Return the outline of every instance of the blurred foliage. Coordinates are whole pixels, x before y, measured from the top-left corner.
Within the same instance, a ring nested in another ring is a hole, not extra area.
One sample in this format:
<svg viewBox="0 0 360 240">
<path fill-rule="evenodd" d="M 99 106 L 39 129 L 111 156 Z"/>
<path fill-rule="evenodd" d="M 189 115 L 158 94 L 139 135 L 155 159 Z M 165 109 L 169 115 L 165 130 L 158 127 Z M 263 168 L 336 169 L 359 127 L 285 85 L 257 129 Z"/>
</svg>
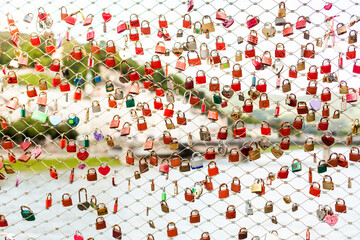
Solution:
<svg viewBox="0 0 360 240">
<path fill-rule="evenodd" d="M 50 125 L 43 125 L 39 122 L 35 120 L 31 119 L 31 117 L 27 117 L 17 121 L 10 126 L 9 129 L 0 131 L 0 135 L 1 139 L 4 135 L 9 135 L 14 142 L 20 143 L 27 137 L 31 138 L 33 141 L 38 142 L 44 141 L 46 137 L 53 139 L 58 138 L 62 133 L 69 139 L 74 139 L 78 136 L 78 132 L 66 124 L 61 124 L 55 127 Z"/>
</svg>

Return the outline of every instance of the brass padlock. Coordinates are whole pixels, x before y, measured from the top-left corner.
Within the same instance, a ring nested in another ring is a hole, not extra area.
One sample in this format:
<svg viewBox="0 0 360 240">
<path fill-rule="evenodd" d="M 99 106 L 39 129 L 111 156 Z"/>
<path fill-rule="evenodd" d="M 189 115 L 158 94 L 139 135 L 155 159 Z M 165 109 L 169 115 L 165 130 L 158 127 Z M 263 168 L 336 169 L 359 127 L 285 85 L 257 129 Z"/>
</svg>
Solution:
<svg viewBox="0 0 360 240">
<path fill-rule="evenodd" d="M 292 212 L 294 212 L 298 210 L 298 204 L 297 203 L 293 203 L 292 208 Z"/>
<path fill-rule="evenodd" d="M 98 216 L 104 215 L 108 214 L 108 210 L 105 204 L 103 203 L 99 203 L 97 206 L 97 212 Z"/>
<path fill-rule="evenodd" d="M 271 219 L 272 223 L 277 224 L 278 224 L 278 222 L 276 216 L 272 216 Z"/>
<path fill-rule="evenodd" d="M 141 175 L 139 171 L 135 171 L 134 174 L 135 179 L 140 179 L 141 177 Z"/>
<path fill-rule="evenodd" d="M 305 68 L 305 60 L 302 58 L 300 58 L 297 63 L 297 70 L 300 71 L 304 70 Z"/>
<path fill-rule="evenodd" d="M 162 200 L 161 203 L 161 210 L 165 213 L 169 213 L 169 208 L 167 202 L 164 200 Z"/>
<path fill-rule="evenodd" d="M 244 101 L 245 99 L 243 92 L 240 92 L 238 95 L 239 102 L 240 101 Z"/>
<path fill-rule="evenodd" d="M 349 33 L 348 42 L 349 44 L 356 43 L 357 41 L 357 32 L 355 30 L 351 30 Z"/>
<path fill-rule="evenodd" d="M 254 184 L 251 185 L 251 192 L 254 193 L 261 193 L 262 191 L 262 185 L 260 179 L 255 179 Z"/>
<path fill-rule="evenodd" d="M 303 37 L 305 38 L 303 39 L 309 40 L 310 39 L 310 35 L 309 30 L 306 30 L 302 33 L 304 33 Z"/>
<path fill-rule="evenodd" d="M 235 61 L 237 62 L 242 61 L 242 52 L 243 51 L 237 50 L 235 56 Z"/>
<path fill-rule="evenodd" d="M 269 213 L 273 212 L 273 202 L 271 201 L 267 201 L 265 205 L 264 210 L 265 213 Z"/>
<path fill-rule="evenodd" d="M 315 112 L 312 110 L 310 110 L 307 115 L 306 118 L 307 122 L 311 122 L 315 121 Z"/>
<path fill-rule="evenodd" d="M 283 199 L 286 204 L 290 204 L 292 201 L 289 195 L 287 195 L 283 197 Z"/>
<path fill-rule="evenodd" d="M 324 189 L 329 190 L 334 190 L 334 184 L 332 180 L 331 176 L 327 175 L 326 174 L 323 178 L 322 184 Z"/>
<path fill-rule="evenodd" d="M 323 43 L 321 38 L 317 38 L 316 41 L 316 46 L 318 47 L 322 47 Z"/>
</svg>

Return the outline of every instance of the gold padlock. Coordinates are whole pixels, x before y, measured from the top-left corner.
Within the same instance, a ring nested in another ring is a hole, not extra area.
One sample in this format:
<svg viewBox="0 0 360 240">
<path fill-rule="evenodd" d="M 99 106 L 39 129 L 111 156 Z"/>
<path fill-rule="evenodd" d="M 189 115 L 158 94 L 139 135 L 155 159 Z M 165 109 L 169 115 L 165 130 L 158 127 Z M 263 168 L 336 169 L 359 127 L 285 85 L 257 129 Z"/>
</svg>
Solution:
<svg viewBox="0 0 360 240">
<path fill-rule="evenodd" d="M 255 179 L 254 184 L 251 185 L 251 192 L 254 193 L 261 193 L 262 191 L 262 185 L 260 179 Z"/>
<path fill-rule="evenodd" d="M 140 172 L 139 171 L 135 171 L 134 174 L 135 179 L 140 179 L 141 177 Z"/>
<path fill-rule="evenodd" d="M 283 197 L 283 199 L 286 204 L 290 204 L 292 201 L 289 195 L 287 195 Z"/>
</svg>

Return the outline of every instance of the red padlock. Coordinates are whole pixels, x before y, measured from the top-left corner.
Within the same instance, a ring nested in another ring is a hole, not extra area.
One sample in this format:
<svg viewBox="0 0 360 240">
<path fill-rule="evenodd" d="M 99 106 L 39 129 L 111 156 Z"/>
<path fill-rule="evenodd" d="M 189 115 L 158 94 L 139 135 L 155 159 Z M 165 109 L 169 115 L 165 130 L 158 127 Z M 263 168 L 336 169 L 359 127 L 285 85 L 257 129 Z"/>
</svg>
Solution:
<svg viewBox="0 0 360 240">
<path fill-rule="evenodd" d="M 227 208 L 226 215 L 226 219 L 232 219 L 236 218 L 236 210 L 234 205 L 229 205 Z"/>
<path fill-rule="evenodd" d="M 287 166 L 282 166 L 278 173 L 277 174 L 277 178 L 282 179 L 284 179 L 288 178 L 289 171 Z"/>
<path fill-rule="evenodd" d="M 132 151 L 133 150 L 128 150 L 126 156 L 126 163 L 130 165 L 134 165 L 134 155 Z"/>
<path fill-rule="evenodd" d="M 234 139 L 246 138 L 244 137 L 246 137 L 246 129 L 244 125 L 244 121 L 240 119 L 238 120 L 237 120 L 234 126 L 233 135 Z M 240 127 L 237 125 L 241 124 L 242 126 Z"/>
<path fill-rule="evenodd" d="M 307 43 L 304 50 L 303 49 L 303 54 L 304 58 L 315 58 L 315 54 L 314 45 L 311 43 Z M 310 49 L 308 49 L 309 44 L 311 47 L 312 45 L 312 50 Z"/>
<path fill-rule="evenodd" d="M 158 24 L 159 22 L 159 28 L 168 28 L 168 24 L 166 19 L 164 15 L 160 14 L 158 20 L 159 18 Z"/>
<path fill-rule="evenodd" d="M 277 43 L 276 46 L 275 53 L 275 57 L 278 58 L 285 58 L 286 54 L 285 49 L 285 47 L 283 43 Z M 279 47 L 280 45 L 282 49 L 279 49 Z"/>
<path fill-rule="evenodd" d="M 302 29 L 306 27 L 306 18 L 304 16 L 300 16 L 297 20 L 296 25 L 296 29 Z"/>
<path fill-rule="evenodd" d="M 216 164 L 216 162 L 212 161 L 208 164 L 208 174 L 210 177 L 215 176 L 219 174 L 219 170 Z"/>
<path fill-rule="evenodd" d="M 297 78 L 298 70 L 297 72 L 297 67 L 295 65 L 291 65 L 289 69 L 289 77 L 292 78 Z"/>
<path fill-rule="evenodd" d="M 253 111 L 253 103 L 252 99 L 248 98 L 250 99 L 247 99 L 244 101 L 243 110 L 245 113 L 252 113 Z"/>
<path fill-rule="evenodd" d="M 88 30 L 88 31 L 86 35 L 86 40 L 89 41 L 93 40 L 95 37 L 95 32 L 91 26 Z"/>
<path fill-rule="evenodd" d="M 222 126 L 219 130 L 217 136 L 218 139 L 222 140 L 226 140 L 228 135 L 228 130 L 226 126 Z"/>
<path fill-rule="evenodd" d="M 49 209 L 52 205 L 52 194 L 50 193 L 48 193 L 46 199 L 45 205 L 46 209 Z"/>
<path fill-rule="evenodd" d="M 174 105 L 173 103 L 169 103 L 166 107 L 163 114 L 166 118 L 167 117 L 171 118 L 173 116 L 174 112 Z"/>
<path fill-rule="evenodd" d="M 285 122 L 282 123 L 279 131 L 280 136 L 284 137 L 285 136 L 289 136 L 291 132 L 291 130 L 290 123 L 285 121 Z"/>
<path fill-rule="evenodd" d="M 321 118 L 319 123 L 318 126 L 318 130 L 321 131 L 327 131 L 328 129 L 329 123 L 327 118 L 323 117 L 324 118 Z"/>
<path fill-rule="evenodd" d="M 241 90 L 241 83 L 239 79 L 237 78 L 233 78 L 232 81 L 231 88 L 236 92 Z"/>
<path fill-rule="evenodd" d="M 30 34 L 30 41 L 33 46 L 37 46 L 41 44 L 40 39 L 37 33 L 34 32 Z"/>
<path fill-rule="evenodd" d="M 321 190 L 320 189 L 320 184 L 316 182 L 312 182 L 309 190 L 309 194 L 310 194 L 316 197 L 320 197 Z"/>
<path fill-rule="evenodd" d="M 81 100 L 82 96 L 81 87 L 77 87 L 75 90 L 74 94 L 73 99 L 78 101 Z"/>
<path fill-rule="evenodd" d="M 174 222 L 170 222 L 169 224 L 168 222 L 167 229 L 167 236 L 170 237 L 174 237 L 178 235 L 178 232 Z"/>
<path fill-rule="evenodd" d="M 196 201 L 194 199 L 194 196 L 191 189 L 190 188 L 186 188 L 185 191 L 184 196 L 186 201 L 192 202 Z"/>
<path fill-rule="evenodd" d="M 260 22 L 258 17 L 254 17 L 251 15 L 249 15 L 246 19 L 246 24 L 249 29 L 255 26 Z"/>
<path fill-rule="evenodd" d="M 320 73 L 323 74 L 330 73 L 331 71 L 331 64 L 329 59 L 324 59 L 320 68 Z M 327 64 L 324 63 L 326 62 Z"/>
<path fill-rule="evenodd" d="M 356 57 L 356 53 L 355 46 L 356 45 L 352 44 L 348 46 L 348 49 L 346 53 L 346 59 L 348 60 L 357 58 Z"/>
<path fill-rule="evenodd" d="M 185 14 L 183 17 L 183 28 L 190 29 L 191 29 L 192 21 L 191 23 L 191 18 L 189 14 Z"/>
<path fill-rule="evenodd" d="M 331 92 L 329 87 L 325 87 L 322 91 L 321 97 L 321 101 L 324 102 L 330 101 L 331 99 Z"/>
<path fill-rule="evenodd" d="M 222 183 L 219 188 L 219 198 L 221 199 L 229 197 L 229 191 L 228 187 L 226 183 Z M 225 189 L 224 187 L 225 185 Z"/>
<path fill-rule="evenodd" d="M 160 59 L 158 55 L 153 55 L 155 56 L 152 56 L 151 64 L 151 68 L 154 69 L 158 69 L 162 68 L 161 60 Z"/>
<path fill-rule="evenodd" d="M 45 49 L 47 54 L 51 54 L 56 52 L 56 50 L 55 46 L 51 40 L 49 39 L 48 38 L 45 42 L 45 46 L 46 44 Z"/>
<path fill-rule="evenodd" d="M 58 179 L 58 174 L 56 168 L 54 166 L 50 166 L 49 170 L 50 174 L 50 177 L 54 179 Z"/>
<path fill-rule="evenodd" d="M 307 80 L 317 80 L 318 78 L 318 74 L 317 67 L 315 65 L 311 65 L 313 66 L 310 66 L 309 71 L 307 74 Z"/>
<path fill-rule="evenodd" d="M 248 36 L 247 42 L 250 44 L 255 45 L 257 45 L 258 41 L 258 39 L 257 32 L 254 30 L 250 30 L 250 32 Z"/>
<path fill-rule="evenodd" d="M 12 149 L 13 147 L 13 143 L 10 137 L 6 135 L 2 137 L 2 146 L 5 150 Z"/>
<path fill-rule="evenodd" d="M 140 21 L 138 19 L 138 15 L 134 14 L 131 14 L 130 16 L 130 20 L 129 22 L 131 27 L 132 27 L 136 28 L 140 26 Z M 135 15 L 135 19 L 134 17 Z"/>
<path fill-rule="evenodd" d="M 117 27 L 117 33 L 121 33 L 128 29 L 128 27 L 127 23 L 122 20 L 120 20 Z"/>
<path fill-rule="evenodd" d="M 204 155 L 205 159 L 210 160 L 212 160 L 216 158 L 216 154 L 215 149 L 214 147 L 209 147 L 206 149 L 205 156 Z"/>
<path fill-rule="evenodd" d="M 357 74 L 360 74 L 360 65 L 357 64 L 358 60 L 360 60 L 360 59 L 356 59 L 354 64 L 353 67 L 353 72 Z"/>
<path fill-rule="evenodd" d="M 234 177 L 232 181 L 231 187 L 231 191 L 238 193 L 241 191 L 240 179 L 238 177 Z"/>
<path fill-rule="evenodd" d="M 263 122 L 262 120 L 261 127 L 261 134 L 264 135 L 271 135 L 271 129 L 269 123 L 269 122 L 264 120 Z"/>
<path fill-rule="evenodd" d="M 264 78 L 262 78 L 258 80 L 256 87 L 257 90 L 262 93 L 267 91 L 267 86 L 266 82 Z"/>
<path fill-rule="evenodd" d="M 216 38 L 216 42 L 215 44 L 216 50 L 226 50 L 226 45 L 223 38 L 221 36 L 217 36 Z"/>
<path fill-rule="evenodd" d="M 155 97 L 154 100 L 154 108 L 157 110 L 163 110 L 163 105 L 162 101 L 160 97 Z"/>
</svg>

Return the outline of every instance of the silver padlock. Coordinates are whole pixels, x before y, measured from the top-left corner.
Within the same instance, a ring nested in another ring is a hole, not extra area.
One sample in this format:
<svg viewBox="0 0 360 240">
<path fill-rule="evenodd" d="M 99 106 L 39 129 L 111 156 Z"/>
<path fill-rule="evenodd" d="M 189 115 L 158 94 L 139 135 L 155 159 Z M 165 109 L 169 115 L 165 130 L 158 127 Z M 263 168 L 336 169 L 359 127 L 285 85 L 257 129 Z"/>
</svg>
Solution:
<svg viewBox="0 0 360 240">
<path fill-rule="evenodd" d="M 203 168 L 203 158 L 201 154 L 202 153 L 196 152 L 195 151 L 192 155 L 191 162 L 190 160 L 191 164 L 191 168 L 194 169 L 198 169 Z"/>
<path fill-rule="evenodd" d="M 320 204 L 316 212 L 317 217 L 319 221 L 323 221 L 324 217 L 325 219 L 326 212 L 323 206 L 321 205 Z"/>
<path fill-rule="evenodd" d="M 25 15 L 23 21 L 29 23 L 31 23 L 33 19 L 33 14 L 31 13 L 29 13 Z"/>
<path fill-rule="evenodd" d="M 123 89 L 117 88 L 115 90 L 115 95 L 114 93 L 115 100 L 122 100 L 124 98 L 124 94 L 122 90 Z"/>
<path fill-rule="evenodd" d="M 245 205 L 245 211 L 247 215 L 253 215 L 254 210 L 253 210 L 250 200 L 246 200 Z"/>
</svg>

